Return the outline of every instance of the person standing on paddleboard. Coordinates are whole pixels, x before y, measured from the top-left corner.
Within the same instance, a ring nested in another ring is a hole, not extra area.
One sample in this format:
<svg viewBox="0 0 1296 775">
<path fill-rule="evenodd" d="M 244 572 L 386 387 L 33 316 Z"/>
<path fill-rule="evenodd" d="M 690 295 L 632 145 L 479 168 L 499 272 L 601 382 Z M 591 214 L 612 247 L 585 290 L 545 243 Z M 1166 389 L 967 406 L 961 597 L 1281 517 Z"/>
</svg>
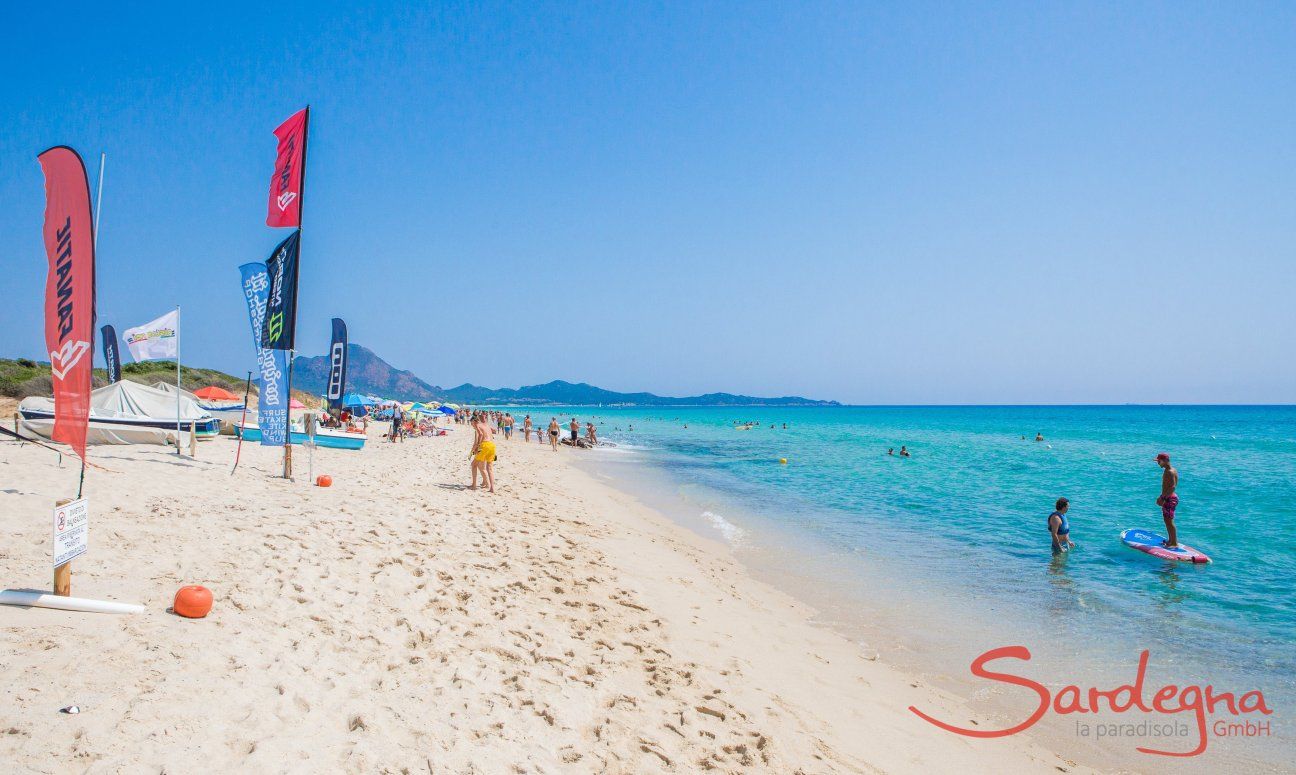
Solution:
<svg viewBox="0 0 1296 775">
<path fill-rule="evenodd" d="M 1175 513 L 1179 500 L 1176 492 L 1178 477 L 1176 469 L 1171 466 L 1170 457 L 1167 453 L 1162 452 L 1157 455 L 1155 459 L 1158 465 L 1163 469 L 1161 494 L 1156 501 L 1157 505 L 1161 507 L 1164 521 L 1167 531 L 1168 539 L 1165 545 L 1168 548 L 1178 548 L 1176 528 L 1174 521 Z"/>
<path fill-rule="evenodd" d="M 1058 555 L 1068 551 L 1077 545 L 1069 539 L 1069 523 L 1066 514 L 1069 509 L 1069 500 L 1063 496 L 1056 501 L 1054 512 L 1050 514 L 1048 521 L 1048 527 L 1052 537 L 1052 554 Z"/>
</svg>

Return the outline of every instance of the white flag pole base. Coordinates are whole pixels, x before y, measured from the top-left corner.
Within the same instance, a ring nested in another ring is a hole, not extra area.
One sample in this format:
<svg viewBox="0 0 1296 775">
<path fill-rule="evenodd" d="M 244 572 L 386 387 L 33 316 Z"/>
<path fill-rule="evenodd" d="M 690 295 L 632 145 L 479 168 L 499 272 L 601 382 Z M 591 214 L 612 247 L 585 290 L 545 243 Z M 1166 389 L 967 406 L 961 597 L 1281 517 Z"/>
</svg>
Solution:
<svg viewBox="0 0 1296 775">
<path fill-rule="evenodd" d="M 0 605 L 27 607 L 36 607 L 83 612 L 121 614 L 141 613 L 144 609 L 144 605 L 107 601 L 101 601 L 81 598 L 60 596 L 50 593 L 31 590 L 22 590 L 6 589 L 0 592 Z"/>
</svg>

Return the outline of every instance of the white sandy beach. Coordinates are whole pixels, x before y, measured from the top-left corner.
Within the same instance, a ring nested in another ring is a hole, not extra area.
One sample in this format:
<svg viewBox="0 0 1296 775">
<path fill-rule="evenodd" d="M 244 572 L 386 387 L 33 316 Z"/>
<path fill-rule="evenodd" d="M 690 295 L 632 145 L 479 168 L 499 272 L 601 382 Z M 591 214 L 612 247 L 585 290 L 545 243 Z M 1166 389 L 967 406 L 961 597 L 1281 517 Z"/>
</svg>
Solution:
<svg viewBox="0 0 1296 775">
<path fill-rule="evenodd" d="M 280 451 L 245 444 L 239 471 L 229 475 L 236 444 L 227 437 L 202 444 L 195 462 L 158 447 L 94 447 L 86 485 L 92 508 L 90 551 L 74 564 L 72 595 L 143 603 L 144 614 L 118 617 L 0 606 L 0 760 L 8 771 L 63 772 L 345 771 L 350 772 L 1085 772 L 1024 736 L 979 742 L 938 731 L 906 710 L 913 703 L 955 720 L 967 716 L 962 702 L 899 671 L 834 632 L 813 625 L 807 607 L 750 577 L 722 546 L 684 529 L 568 463 L 579 452 L 501 441 L 496 495 L 465 490 L 470 432 L 461 428 L 444 437 L 389 444 L 373 435 L 365 451 L 316 450 L 313 471 L 334 476 L 331 489 L 308 485 L 306 451 L 296 450 L 297 482 L 278 480 Z M 0 450 L 0 585 L 47 589 L 50 584 L 50 507 L 76 489 L 76 458 L 5 441 Z M 210 587 L 217 601 L 209 618 L 189 621 L 166 612 L 177 587 L 195 583 Z M 83 713 L 63 716 L 57 709 L 76 704 Z"/>
</svg>

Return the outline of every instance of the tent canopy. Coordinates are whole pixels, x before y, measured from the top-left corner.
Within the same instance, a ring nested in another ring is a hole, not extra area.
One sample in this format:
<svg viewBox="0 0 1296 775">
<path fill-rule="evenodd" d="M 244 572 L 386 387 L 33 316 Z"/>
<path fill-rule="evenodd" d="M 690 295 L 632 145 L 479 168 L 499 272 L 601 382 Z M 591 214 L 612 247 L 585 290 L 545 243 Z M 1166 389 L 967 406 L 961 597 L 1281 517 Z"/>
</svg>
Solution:
<svg viewBox="0 0 1296 775">
<path fill-rule="evenodd" d="M 153 388 L 128 380 L 123 380 L 92 391 L 90 399 L 92 414 L 95 418 L 140 417 L 174 420 L 177 415 L 177 401 L 174 384 L 169 392 Z M 181 421 L 210 419 L 211 415 L 199 406 L 198 402 L 182 394 L 179 400 L 180 417 Z M 47 402 L 52 410 L 54 402 L 50 399 L 28 399 Z"/>
<path fill-rule="evenodd" d="M 197 403 L 199 399 L 195 394 L 185 390 L 177 388 L 175 384 L 162 381 L 153 382 L 152 388 L 173 395 L 178 392 L 185 398 Z"/>
<path fill-rule="evenodd" d="M 212 401 L 231 401 L 238 400 L 238 396 L 225 389 L 215 386 L 208 386 L 194 391 L 194 395 L 201 399 Z"/>
</svg>

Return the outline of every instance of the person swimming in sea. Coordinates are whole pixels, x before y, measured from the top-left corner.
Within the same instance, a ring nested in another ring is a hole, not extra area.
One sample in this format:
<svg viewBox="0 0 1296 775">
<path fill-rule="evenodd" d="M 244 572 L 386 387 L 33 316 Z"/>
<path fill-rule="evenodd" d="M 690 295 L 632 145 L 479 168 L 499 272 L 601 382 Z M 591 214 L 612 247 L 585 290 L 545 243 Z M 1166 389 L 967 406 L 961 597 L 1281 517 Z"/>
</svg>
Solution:
<svg viewBox="0 0 1296 775">
<path fill-rule="evenodd" d="M 899 456 L 905 458 L 912 457 L 908 451 L 906 446 L 902 445 L 900 449 Z"/>
<path fill-rule="evenodd" d="M 1179 500 L 1176 492 L 1178 479 L 1177 470 L 1171 466 L 1170 457 L 1167 453 L 1162 452 L 1157 455 L 1155 459 L 1157 463 L 1163 470 L 1161 495 L 1157 498 L 1156 503 L 1162 510 L 1163 520 L 1167 530 L 1168 539 L 1164 546 L 1174 549 L 1178 547 L 1175 521 L 1175 513 Z"/>
<path fill-rule="evenodd" d="M 1036 442 L 1042 442 L 1045 440 L 1041 433 L 1037 432 L 1035 439 Z"/>
<path fill-rule="evenodd" d="M 1066 514 L 1069 509 L 1069 502 L 1067 498 L 1063 497 L 1057 500 L 1055 504 L 1055 511 L 1050 514 L 1048 520 L 1048 527 L 1052 540 L 1052 555 L 1058 555 L 1066 552 L 1077 545 L 1069 537 L 1070 528 Z"/>
<path fill-rule="evenodd" d="M 888 449 L 886 453 L 889 456 L 894 456 L 894 449 L 893 447 Z"/>
</svg>

